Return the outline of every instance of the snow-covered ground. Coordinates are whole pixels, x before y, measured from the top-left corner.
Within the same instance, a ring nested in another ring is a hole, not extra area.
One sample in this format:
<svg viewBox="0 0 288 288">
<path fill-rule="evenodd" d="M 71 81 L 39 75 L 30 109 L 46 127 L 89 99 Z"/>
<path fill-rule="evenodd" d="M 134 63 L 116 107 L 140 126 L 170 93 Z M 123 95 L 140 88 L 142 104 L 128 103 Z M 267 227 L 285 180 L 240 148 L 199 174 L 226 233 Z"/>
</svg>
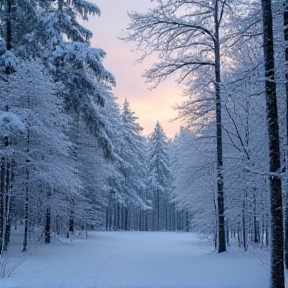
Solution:
<svg viewBox="0 0 288 288">
<path fill-rule="evenodd" d="M 136 288 L 175 288 L 264 288 L 269 286 L 269 265 L 266 253 L 257 250 L 248 252 L 231 248 L 229 252 L 218 254 L 212 251 L 211 243 L 198 239 L 197 234 L 181 232 L 90 232 L 87 239 L 75 238 L 72 242 L 62 238 L 62 243 L 54 238 L 53 243 L 39 246 L 31 253 L 26 254 L 24 261 L 11 273 L 10 277 L 0 279 L 0 287 L 57 288 L 82 288 L 86 287 L 109 288 L 123 287 Z"/>
</svg>

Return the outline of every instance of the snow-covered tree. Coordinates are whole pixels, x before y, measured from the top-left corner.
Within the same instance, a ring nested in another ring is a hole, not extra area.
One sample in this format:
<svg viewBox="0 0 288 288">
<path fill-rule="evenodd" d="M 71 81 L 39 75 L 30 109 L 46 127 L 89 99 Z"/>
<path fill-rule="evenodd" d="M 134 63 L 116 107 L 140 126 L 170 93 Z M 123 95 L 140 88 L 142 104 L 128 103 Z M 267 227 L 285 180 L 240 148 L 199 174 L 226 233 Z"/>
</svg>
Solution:
<svg viewBox="0 0 288 288">
<path fill-rule="evenodd" d="M 15 148 L 16 144 L 20 141 L 22 135 L 25 131 L 25 126 L 16 115 L 8 111 L 3 111 L 0 115 L 0 139 L 1 147 L 1 166 L 0 177 L 1 181 L 0 188 L 0 255 L 2 254 L 2 250 L 7 250 L 10 239 L 10 234 L 13 215 L 13 210 L 15 205 L 15 201 L 13 198 L 14 172 L 15 164 Z"/>
<path fill-rule="evenodd" d="M 139 226 L 136 219 L 140 219 L 138 213 L 140 209 L 147 209 L 148 207 L 142 198 L 146 190 L 145 184 L 145 180 L 142 176 L 146 174 L 145 169 L 146 168 L 145 163 L 146 158 L 145 155 L 145 138 L 141 135 L 142 127 L 136 122 L 137 118 L 130 109 L 128 101 L 125 100 L 121 114 L 121 120 L 123 131 L 120 147 L 120 157 L 124 160 L 121 164 L 125 164 L 120 169 L 122 175 L 124 180 L 123 185 L 123 197 L 125 201 L 125 205 L 123 208 L 124 215 L 122 217 L 125 230 L 132 229 Z"/>
<path fill-rule="evenodd" d="M 154 8 L 145 13 L 130 13 L 131 22 L 128 27 L 128 35 L 124 40 L 135 41 L 139 50 L 143 51 L 142 59 L 154 52 L 158 53 L 160 61 L 144 73 L 148 80 L 157 84 L 173 73 L 178 73 L 178 81 L 186 84 L 188 96 L 197 94 L 201 100 L 208 99 L 203 106 L 204 101 L 195 101 L 196 105 L 201 106 L 201 110 L 196 109 L 194 114 L 202 115 L 212 111 L 213 117 L 208 120 L 213 121 L 215 125 L 216 144 L 215 148 L 216 166 L 217 195 L 218 239 L 218 253 L 226 251 L 225 236 L 224 205 L 223 155 L 222 138 L 222 90 L 222 82 L 221 77 L 222 70 L 229 62 L 222 58 L 224 49 L 229 46 L 228 41 L 231 36 L 229 32 L 235 32 L 227 28 L 231 27 L 231 19 L 229 15 L 232 10 L 233 1 L 212 0 L 208 3 L 200 1 L 157 0 Z"/>
<path fill-rule="evenodd" d="M 180 210 L 184 210 L 189 211 L 190 217 L 190 227 L 193 231 L 197 231 L 203 234 L 210 235 L 214 235 L 214 240 L 217 235 L 217 215 L 215 175 L 214 168 L 216 164 L 213 155 L 213 146 L 215 145 L 208 136 L 207 132 L 203 135 L 190 131 L 183 128 L 177 137 L 174 141 L 176 146 L 174 149 L 174 159 L 172 168 L 173 180 L 172 200 Z"/>
<path fill-rule="evenodd" d="M 44 219 L 47 218 L 46 212 L 52 215 L 60 214 L 67 210 L 67 200 L 70 194 L 76 194 L 77 188 L 81 185 L 78 177 L 75 177 L 74 168 L 74 164 L 70 157 L 71 143 L 66 135 L 68 124 L 71 119 L 67 114 L 63 113 L 63 101 L 57 94 L 58 87 L 52 83 L 49 75 L 42 65 L 37 61 L 26 61 L 21 63 L 20 68 L 18 72 L 10 75 L 8 81 L 1 84 L 1 104 L 2 110 L 7 110 L 14 114 L 18 117 L 25 127 L 25 132 L 20 140 L 14 145 L 10 144 L 9 149 L 15 150 L 15 184 L 13 188 L 15 197 L 24 207 L 24 213 L 18 210 L 18 217 L 25 218 L 25 232 L 23 246 L 23 250 L 27 249 L 28 241 L 28 225 L 31 227 L 38 225 L 44 226 Z M 50 231 L 46 231 L 48 240 Z"/>
<path fill-rule="evenodd" d="M 62 97 L 64 98 L 65 108 L 72 116 L 79 117 L 84 120 L 90 132 L 95 135 L 101 148 L 103 149 L 105 157 L 111 157 L 112 150 L 110 141 L 106 131 L 105 120 L 101 119 L 93 107 L 93 103 L 102 108 L 105 104 L 106 88 L 110 85 L 114 85 L 115 81 L 114 76 L 105 69 L 102 62 L 106 54 L 102 49 L 94 48 L 90 47 L 91 32 L 79 24 L 78 17 L 88 21 L 88 15 L 100 15 L 100 11 L 97 5 L 84 1 L 67 1 L 63 0 L 55 2 L 47 1 L 20 0 L 15 3 L 11 0 L 4 2 L 3 8 L 2 19 L 4 25 L 1 31 L 3 39 L 8 43 L 8 38 L 12 40 L 13 45 L 5 50 L 2 59 L 2 65 L 9 68 L 14 62 L 13 55 L 23 58 L 36 57 L 42 59 L 52 75 L 54 80 L 63 84 Z M 12 3 L 12 10 L 10 12 L 9 3 Z M 100 85 L 107 82 L 108 86 Z"/>
<path fill-rule="evenodd" d="M 169 208 L 169 193 L 168 195 L 170 180 L 169 182 L 170 173 L 169 168 L 168 145 L 168 140 L 159 122 L 157 122 L 153 133 L 149 138 L 148 148 L 149 182 L 148 190 L 151 198 L 152 206 L 152 222 L 150 225 L 152 226 L 152 230 L 168 230 Z"/>
<path fill-rule="evenodd" d="M 92 33 L 78 23 L 77 17 L 81 17 L 87 21 L 89 15 L 100 15 L 100 11 L 97 5 L 82 0 L 80 1 L 58 1 L 56 5 L 49 2 L 47 7 L 43 9 L 37 18 L 37 22 L 32 32 L 25 36 L 25 46 L 27 53 L 34 50 L 34 54 L 42 58 L 53 74 L 55 81 L 61 81 L 65 88 L 62 92 L 65 102 L 67 111 L 72 114 L 76 114 L 84 120 L 91 133 L 97 137 L 99 144 L 102 148 L 107 158 L 111 152 L 111 144 L 107 135 L 105 124 L 101 120 L 96 112 L 93 104 L 98 104 L 100 107 L 105 105 L 105 86 L 100 83 L 115 84 L 114 76 L 106 70 L 103 65 L 103 59 L 106 54 L 102 49 L 89 47 L 89 41 L 92 37 Z"/>
<path fill-rule="evenodd" d="M 269 181 L 270 185 L 271 225 L 272 230 L 271 235 L 272 242 L 271 245 L 271 287 L 284 287 L 285 283 L 284 268 L 283 234 L 283 214 L 282 191 L 282 185 L 280 173 L 281 169 L 280 144 L 279 139 L 279 129 L 277 103 L 276 91 L 275 74 L 273 31 L 273 20 L 271 0 L 262 0 L 263 24 L 263 46 L 264 52 L 265 74 L 266 79 L 265 84 L 266 105 L 267 113 L 268 131 L 269 147 L 270 173 Z"/>
</svg>

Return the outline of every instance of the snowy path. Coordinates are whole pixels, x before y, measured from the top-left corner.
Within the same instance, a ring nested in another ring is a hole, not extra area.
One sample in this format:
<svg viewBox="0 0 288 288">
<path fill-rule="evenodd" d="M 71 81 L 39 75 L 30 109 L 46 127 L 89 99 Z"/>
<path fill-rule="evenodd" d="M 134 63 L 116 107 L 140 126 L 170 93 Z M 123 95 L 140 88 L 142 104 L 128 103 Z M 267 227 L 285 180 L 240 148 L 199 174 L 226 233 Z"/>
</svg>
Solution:
<svg viewBox="0 0 288 288">
<path fill-rule="evenodd" d="M 13 273 L 9 278 L 0 279 L 0 287 L 20 287 L 39 288 L 43 287 L 52 288 L 96 287 L 103 288 L 108 287 L 114 288 L 118 287 L 141 288 L 147 287 L 192 288 L 261 288 L 268 287 L 269 265 L 263 263 L 251 253 L 236 251 L 219 254 L 211 254 L 211 246 L 199 240 L 194 233 L 160 232 L 96 232 L 90 234 L 89 239 L 79 239 L 67 244 L 61 244 L 57 242 L 37 248 Z"/>
</svg>

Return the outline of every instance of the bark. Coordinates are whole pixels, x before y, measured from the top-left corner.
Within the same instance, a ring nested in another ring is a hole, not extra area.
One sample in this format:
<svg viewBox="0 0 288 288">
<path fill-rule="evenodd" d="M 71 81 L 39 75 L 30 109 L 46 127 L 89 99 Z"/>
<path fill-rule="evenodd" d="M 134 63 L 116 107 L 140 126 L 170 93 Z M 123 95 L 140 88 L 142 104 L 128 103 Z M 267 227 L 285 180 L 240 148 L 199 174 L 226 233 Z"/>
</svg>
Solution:
<svg viewBox="0 0 288 288">
<path fill-rule="evenodd" d="M 247 238 L 246 223 L 246 219 L 245 215 L 246 207 L 245 200 L 244 198 L 242 205 L 242 227 L 243 231 L 242 229 L 243 244 L 244 250 L 247 251 Z"/>
<path fill-rule="evenodd" d="M 143 214 L 142 216 L 143 213 L 141 208 L 139 212 L 139 217 L 138 230 L 143 231 L 143 227 L 142 222 Z"/>
<path fill-rule="evenodd" d="M 108 221 L 109 229 L 107 230 L 112 231 L 113 231 L 113 216 L 111 206 L 112 208 L 111 203 L 111 198 L 109 201 L 109 208 L 108 206 L 109 212 L 109 223 Z"/>
<path fill-rule="evenodd" d="M 46 244 L 50 243 L 51 237 L 50 238 L 51 234 L 50 232 L 51 228 L 51 211 L 50 207 L 47 207 L 46 211 L 46 215 L 45 232 L 45 242 Z"/>
<path fill-rule="evenodd" d="M 128 230 L 128 207 L 124 207 L 124 214 L 125 214 L 124 218 L 125 220 L 124 224 L 124 228 L 127 232 Z"/>
<path fill-rule="evenodd" d="M 72 210 L 70 211 L 69 224 L 69 233 L 73 234 L 74 232 L 74 211 Z"/>
<path fill-rule="evenodd" d="M 256 197 L 255 192 L 256 194 L 256 190 L 254 188 L 253 193 L 254 191 L 253 200 L 253 222 L 254 236 L 254 240 L 253 238 L 254 243 L 259 243 L 259 229 L 257 221 L 256 208 L 257 208 Z"/>
<path fill-rule="evenodd" d="M 148 214 L 147 216 L 148 212 L 149 211 L 145 211 L 145 218 L 144 222 L 145 220 L 144 226 L 145 224 L 144 228 L 145 226 L 144 230 L 147 231 L 148 231 Z"/>
<path fill-rule="evenodd" d="M 23 252 L 27 251 L 28 239 L 28 227 L 29 207 L 29 189 L 30 173 L 29 166 L 30 160 L 29 156 L 30 150 L 30 132 L 29 121 L 28 123 L 27 136 L 27 140 L 26 159 L 26 173 L 25 192 L 25 196 L 24 215 L 24 228 L 23 247 L 22 252 Z M 31 107 L 30 98 L 28 98 L 28 105 L 29 109 Z"/>
<path fill-rule="evenodd" d="M 11 188 L 10 184 L 11 168 L 9 161 L 7 161 L 6 166 L 6 179 L 5 188 L 6 192 L 5 201 L 5 218 L 6 216 L 5 226 L 4 241 L 3 250 L 7 251 L 10 238 L 11 223 L 12 219 L 11 212 Z"/>
<path fill-rule="evenodd" d="M 271 0 L 262 0 L 263 24 L 263 41 L 265 68 L 265 78 L 266 76 L 265 86 L 266 104 L 268 128 L 269 147 L 270 169 L 271 174 L 269 178 L 270 185 L 271 215 L 271 259 L 270 282 L 271 288 L 284 288 L 284 266 L 283 227 L 282 186 L 280 174 L 280 155 L 279 134 L 278 117 L 276 93 L 276 86 L 274 74 L 273 22 L 271 3 Z"/>
<path fill-rule="evenodd" d="M 109 225 L 109 207 L 106 207 L 105 211 L 106 209 L 105 217 L 106 231 L 108 231 Z"/>
<path fill-rule="evenodd" d="M 240 230 L 239 228 L 237 233 L 238 243 L 239 247 L 243 246 L 242 245 L 242 243 L 240 234 Z"/>
<path fill-rule="evenodd" d="M 227 218 L 226 221 L 226 243 L 229 247 L 230 243 L 229 240 L 230 242 L 229 235 L 229 223 Z"/>
<path fill-rule="evenodd" d="M 266 225 L 265 232 L 265 243 L 268 248 L 269 244 L 269 237 L 270 235 L 269 231 L 269 227 L 270 226 Z"/>
<path fill-rule="evenodd" d="M 157 189 L 157 193 L 156 191 L 157 195 L 156 193 L 157 201 L 156 199 L 157 203 L 156 211 L 157 215 L 157 224 L 156 231 L 159 231 L 160 229 L 160 195 L 158 190 L 158 186 Z"/>
<path fill-rule="evenodd" d="M 224 213 L 224 194 L 223 171 L 223 158 L 222 135 L 222 131 L 221 98 L 221 88 L 220 86 L 221 82 L 221 78 L 220 49 L 219 26 L 219 18 L 218 12 L 219 8 L 218 5 L 220 1 L 216 0 L 215 5 L 215 11 L 214 15 L 215 19 L 215 43 L 214 41 L 215 49 L 214 48 L 215 56 L 215 77 L 216 99 L 216 128 L 217 150 L 217 188 L 218 222 L 218 253 L 225 252 L 226 250 L 225 224 Z"/>
<path fill-rule="evenodd" d="M 71 199 L 70 202 L 71 206 L 69 218 L 68 225 L 68 227 L 67 237 L 68 239 L 71 234 L 74 234 L 74 209 L 75 203 L 74 199 Z"/>
<path fill-rule="evenodd" d="M 7 0 L 7 6 L 6 23 L 6 48 L 8 51 L 12 49 L 12 0 Z M 5 70 L 6 74 L 10 74 L 11 72 L 11 68 L 7 66 Z"/>
<path fill-rule="evenodd" d="M 112 197 L 114 197 L 113 199 L 113 203 L 114 219 L 114 229 L 115 231 L 119 230 L 118 221 L 118 217 L 117 204 L 115 199 L 115 195 Z"/>
<path fill-rule="evenodd" d="M 287 140 L 287 145 L 286 150 L 287 148 L 286 155 L 286 165 L 285 170 L 286 168 L 286 173 L 288 173 L 288 0 L 284 0 L 284 30 L 285 50 L 285 64 L 286 68 L 285 70 L 285 74 L 286 84 L 285 82 L 286 90 L 286 129 L 287 136 L 286 134 Z M 286 192 L 286 196 L 285 215 L 285 266 L 287 270 L 288 268 L 288 199 L 287 190 Z"/>
<path fill-rule="evenodd" d="M 264 241 L 265 231 L 265 227 L 264 220 L 262 220 L 262 232 L 260 240 L 260 244 L 261 250 L 264 246 Z"/>
<path fill-rule="evenodd" d="M 185 227 L 187 232 L 189 232 L 189 213 L 187 210 L 185 214 L 186 216 L 186 227 Z"/>
<path fill-rule="evenodd" d="M 59 235 L 60 235 L 60 229 L 59 220 L 59 216 L 57 213 L 56 218 L 56 225 L 55 223 L 56 229 L 56 234 Z"/>
<path fill-rule="evenodd" d="M 4 226 L 4 206 L 5 182 L 5 158 L 3 157 L 1 157 L 1 161 L 0 182 L 0 256 L 2 253 L 3 246 Z"/>
<path fill-rule="evenodd" d="M 121 229 L 121 208 L 119 202 L 117 205 L 117 216 L 118 214 L 117 219 L 117 224 L 118 230 Z"/>
<path fill-rule="evenodd" d="M 26 171 L 26 175 L 25 192 L 25 198 L 24 215 L 24 232 L 23 243 L 23 247 L 22 252 L 23 252 L 27 251 L 28 239 L 28 216 L 29 208 L 28 204 L 29 198 L 29 169 L 27 166 Z"/>
</svg>

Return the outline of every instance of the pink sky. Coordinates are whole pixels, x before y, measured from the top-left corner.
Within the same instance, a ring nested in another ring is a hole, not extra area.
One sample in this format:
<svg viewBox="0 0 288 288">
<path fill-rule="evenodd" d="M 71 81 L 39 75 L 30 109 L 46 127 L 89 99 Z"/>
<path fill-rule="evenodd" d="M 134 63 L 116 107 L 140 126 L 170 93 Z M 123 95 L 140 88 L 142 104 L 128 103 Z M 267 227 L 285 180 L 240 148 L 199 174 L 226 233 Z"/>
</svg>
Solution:
<svg viewBox="0 0 288 288">
<path fill-rule="evenodd" d="M 138 122 L 144 129 L 143 135 L 147 135 L 153 132 L 156 122 L 160 122 L 167 136 L 172 138 L 179 129 L 179 121 L 171 123 L 169 120 L 175 117 L 177 113 L 172 107 L 177 103 L 181 103 L 181 88 L 171 79 L 160 84 L 157 88 L 150 91 L 148 84 L 145 84 L 145 78 L 141 77 L 145 69 L 150 67 L 154 59 L 149 59 L 140 64 L 133 64 L 137 59 L 137 54 L 129 51 L 133 48 L 133 43 L 126 43 L 116 38 L 123 36 L 123 31 L 126 27 L 129 21 L 129 17 L 127 15 L 127 11 L 135 11 L 140 12 L 146 11 L 154 4 L 149 0 L 89 0 L 98 5 L 102 13 L 101 17 L 94 17 L 90 18 L 88 23 L 81 22 L 93 32 L 92 46 L 101 48 L 106 51 L 107 56 L 104 62 L 104 66 L 115 75 L 117 85 L 113 90 L 114 95 L 118 98 L 118 103 L 121 105 L 126 97 L 129 101 L 132 111 L 134 111 L 136 116 L 139 117 Z"/>
</svg>

